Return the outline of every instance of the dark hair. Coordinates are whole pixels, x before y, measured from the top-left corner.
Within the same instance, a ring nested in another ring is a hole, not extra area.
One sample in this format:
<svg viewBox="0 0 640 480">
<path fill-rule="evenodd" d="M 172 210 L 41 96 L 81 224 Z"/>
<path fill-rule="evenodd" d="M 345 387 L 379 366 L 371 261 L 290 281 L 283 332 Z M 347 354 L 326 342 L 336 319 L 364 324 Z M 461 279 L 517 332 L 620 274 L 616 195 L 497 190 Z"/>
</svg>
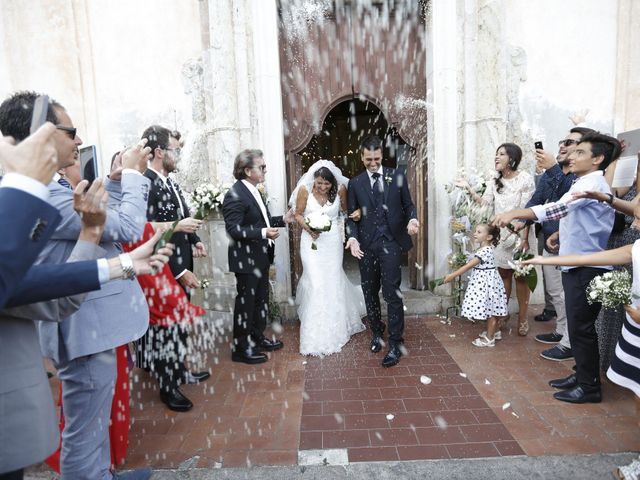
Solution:
<svg viewBox="0 0 640 480">
<path fill-rule="evenodd" d="M 0 107 L 0 130 L 3 135 L 12 137 L 17 141 L 21 141 L 28 137 L 30 133 L 31 119 L 36 98 L 42 94 L 31 91 L 21 91 L 15 93 L 3 101 Z M 61 105 L 50 97 L 46 120 L 56 125 L 60 122 L 54 109 L 65 110 Z"/>
<path fill-rule="evenodd" d="M 122 152 L 118 151 L 114 153 L 111 159 L 110 168 L 111 171 L 113 169 L 113 165 L 115 161 L 117 156 Z"/>
<path fill-rule="evenodd" d="M 509 160 L 508 164 L 513 171 L 517 170 L 522 158 L 522 152 L 521 148 L 517 145 L 513 143 L 503 143 L 496 149 L 496 153 L 502 148 L 504 147 Z M 501 193 L 504 186 L 503 182 L 502 184 L 503 173 L 501 170 L 498 177 L 494 179 L 495 184 L 497 188 L 496 189 L 497 193 Z"/>
<path fill-rule="evenodd" d="M 481 223 L 476 226 L 483 226 L 487 228 L 487 233 L 493 237 L 491 241 L 491 242 L 493 246 L 497 246 L 500 240 L 500 228 L 497 226 L 485 223 Z"/>
<path fill-rule="evenodd" d="M 155 157 L 155 149 L 167 150 L 169 147 L 170 139 L 171 137 L 176 138 L 172 131 L 159 125 L 152 125 L 144 131 L 141 137 L 143 139 L 147 139 L 147 147 L 151 147 L 151 153 L 154 159 Z"/>
<path fill-rule="evenodd" d="M 245 149 L 238 154 L 235 159 L 234 164 L 233 176 L 238 180 L 246 179 L 245 169 L 253 167 L 254 159 L 263 157 L 263 152 L 258 149 Z"/>
<path fill-rule="evenodd" d="M 599 165 L 599 170 L 604 170 L 608 167 L 610 163 L 618 158 L 622 150 L 620 143 L 617 139 L 611 136 L 595 131 L 584 135 L 579 143 L 590 143 L 592 155 L 595 157 L 602 155 L 604 156 L 604 160 Z"/>
<path fill-rule="evenodd" d="M 362 140 L 360 148 L 363 153 L 365 149 L 367 150 L 374 151 L 382 148 L 382 140 L 376 135 L 371 134 L 367 136 Z"/>
<path fill-rule="evenodd" d="M 335 201 L 338 189 L 337 181 L 335 177 L 328 167 L 320 167 L 314 174 L 314 179 L 320 177 L 325 180 L 331 183 L 331 188 L 328 193 L 327 197 L 329 202 L 332 203 Z"/>
<path fill-rule="evenodd" d="M 577 133 L 583 136 L 589 133 L 596 132 L 593 129 L 585 127 L 575 127 L 570 130 L 570 133 Z"/>
</svg>

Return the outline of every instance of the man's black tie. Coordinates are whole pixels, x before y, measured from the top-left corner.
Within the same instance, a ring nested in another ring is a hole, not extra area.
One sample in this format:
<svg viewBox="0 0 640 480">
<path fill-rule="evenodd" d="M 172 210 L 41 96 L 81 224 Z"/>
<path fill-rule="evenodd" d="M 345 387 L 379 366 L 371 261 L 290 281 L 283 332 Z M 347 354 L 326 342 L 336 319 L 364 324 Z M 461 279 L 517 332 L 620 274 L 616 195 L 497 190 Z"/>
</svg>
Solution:
<svg viewBox="0 0 640 480">
<path fill-rule="evenodd" d="M 383 190 L 380 179 L 381 174 L 376 172 L 371 175 L 374 180 L 372 187 L 372 192 L 376 205 L 381 205 L 383 201 Z"/>
<path fill-rule="evenodd" d="M 58 183 L 63 186 L 69 189 L 73 189 L 71 185 L 65 178 L 61 177 L 58 179 Z"/>
</svg>

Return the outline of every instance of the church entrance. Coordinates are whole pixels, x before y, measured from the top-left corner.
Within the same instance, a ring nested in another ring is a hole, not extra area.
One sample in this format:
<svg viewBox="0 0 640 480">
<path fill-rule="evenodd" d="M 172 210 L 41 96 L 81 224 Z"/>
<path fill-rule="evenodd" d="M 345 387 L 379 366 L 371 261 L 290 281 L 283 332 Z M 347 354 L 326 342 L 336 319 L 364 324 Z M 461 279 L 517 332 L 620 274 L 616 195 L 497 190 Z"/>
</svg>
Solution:
<svg viewBox="0 0 640 480">
<path fill-rule="evenodd" d="M 376 134 L 384 140 L 384 166 L 405 169 L 422 228 L 404 262 L 403 288 L 424 288 L 426 282 L 422 274 L 427 257 L 426 138 L 426 56 L 424 6 L 423 2 L 392 0 L 368 4 L 346 1 L 335 2 L 327 1 L 313 3 L 314 8 L 300 8 L 300 2 L 281 0 L 279 4 L 280 28 L 280 60 L 288 191 L 292 191 L 302 174 L 318 159 L 332 160 L 349 179 L 364 170 L 359 151 L 360 142 L 367 134 Z M 294 226 L 291 241 L 292 284 L 294 292 L 301 270 L 299 255 L 299 228 Z M 350 277 L 358 282 L 357 263 L 345 254 L 345 267 Z"/>
</svg>

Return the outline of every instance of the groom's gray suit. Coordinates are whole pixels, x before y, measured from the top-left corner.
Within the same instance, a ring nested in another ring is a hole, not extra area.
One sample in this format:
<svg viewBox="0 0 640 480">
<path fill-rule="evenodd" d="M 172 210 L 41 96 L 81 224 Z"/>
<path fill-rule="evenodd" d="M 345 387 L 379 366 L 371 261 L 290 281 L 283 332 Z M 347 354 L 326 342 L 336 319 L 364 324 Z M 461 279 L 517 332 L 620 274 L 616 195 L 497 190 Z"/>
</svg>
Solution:
<svg viewBox="0 0 640 480">
<path fill-rule="evenodd" d="M 105 284 L 100 291 L 89 293 L 78 311 L 59 323 L 41 322 L 39 326 L 40 342 L 43 354 L 53 360 L 63 387 L 63 407 L 65 418 L 61 456 L 61 471 L 63 479 L 84 480 L 111 479 L 108 429 L 116 370 L 116 364 L 114 348 L 140 338 L 148 328 L 148 304 L 137 281 L 119 280 Z M 137 172 L 126 170 L 122 177 L 121 188 L 117 188 L 117 182 L 108 182 L 107 187 L 110 197 L 108 213 L 103 236 L 100 244 L 106 257 L 116 257 L 120 252 L 117 242 L 129 242 L 141 238 L 146 220 L 146 214 L 149 180 Z M 38 260 L 44 263 L 58 263 L 66 261 L 80 232 L 80 220 L 72 207 L 72 191 L 53 181 L 49 186 L 51 203 L 62 214 L 62 221 Z"/>
</svg>

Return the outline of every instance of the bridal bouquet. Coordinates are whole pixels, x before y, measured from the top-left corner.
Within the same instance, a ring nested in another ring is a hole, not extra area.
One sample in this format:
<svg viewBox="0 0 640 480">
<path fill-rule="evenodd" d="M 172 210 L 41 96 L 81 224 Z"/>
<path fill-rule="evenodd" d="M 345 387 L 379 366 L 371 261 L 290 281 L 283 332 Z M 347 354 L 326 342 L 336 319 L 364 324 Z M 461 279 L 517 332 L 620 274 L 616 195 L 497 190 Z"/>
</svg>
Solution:
<svg viewBox="0 0 640 480">
<path fill-rule="evenodd" d="M 332 221 L 325 213 L 318 211 L 310 213 L 304 220 L 307 226 L 314 232 L 320 233 L 328 231 L 331 229 Z M 317 246 L 314 240 L 311 246 L 312 250 L 317 250 Z"/>
<path fill-rule="evenodd" d="M 203 183 L 196 188 L 190 195 L 190 205 L 195 212 L 193 218 L 201 220 L 206 219 L 211 210 L 218 209 L 222 206 L 225 195 L 229 189 L 227 185 L 208 183 Z"/>
<path fill-rule="evenodd" d="M 631 277 L 628 271 L 626 269 L 610 271 L 594 278 L 586 289 L 588 304 L 597 303 L 601 303 L 604 308 L 613 309 L 620 305 L 628 305 L 632 303 L 631 282 Z"/>
<path fill-rule="evenodd" d="M 534 291 L 537 285 L 537 273 L 534 265 L 525 265 L 521 262 L 531 259 L 535 255 L 521 251 L 516 251 L 513 257 L 513 261 L 509 261 L 508 264 L 514 271 L 514 276 L 517 278 L 525 278 L 527 285 L 531 292 Z"/>
</svg>

